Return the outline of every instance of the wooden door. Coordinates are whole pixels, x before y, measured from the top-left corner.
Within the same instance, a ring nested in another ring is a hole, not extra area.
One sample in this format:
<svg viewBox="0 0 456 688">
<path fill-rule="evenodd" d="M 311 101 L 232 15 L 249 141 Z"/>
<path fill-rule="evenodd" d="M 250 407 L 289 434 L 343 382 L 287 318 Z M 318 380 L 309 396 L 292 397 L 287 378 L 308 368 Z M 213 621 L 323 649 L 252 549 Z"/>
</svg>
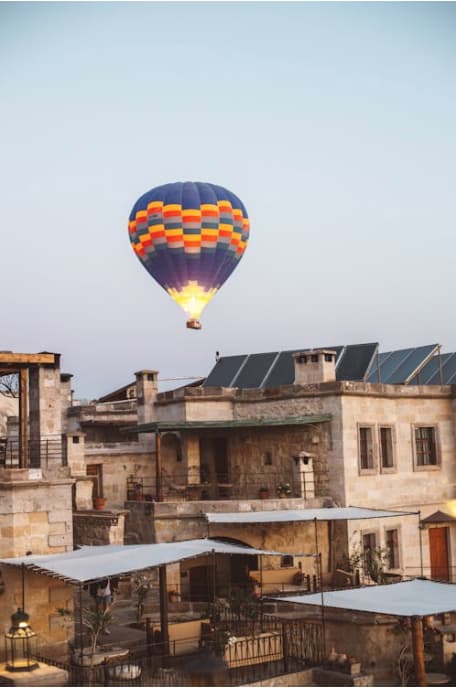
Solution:
<svg viewBox="0 0 456 688">
<path fill-rule="evenodd" d="M 208 565 L 200 565 L 189 569 L 189 579 L 190 597 L 191 601 L 208 601 L 210 598 L 210 569 Z"/>
<path fill-rule="evenodd" d="M 430 549 L 431 577 L 433 579 L 447 581 L 449 580 L 449 567 L 448 544 L 448 528 L 446 527 L 429 528 L 429 545 Z"/>
</svg>

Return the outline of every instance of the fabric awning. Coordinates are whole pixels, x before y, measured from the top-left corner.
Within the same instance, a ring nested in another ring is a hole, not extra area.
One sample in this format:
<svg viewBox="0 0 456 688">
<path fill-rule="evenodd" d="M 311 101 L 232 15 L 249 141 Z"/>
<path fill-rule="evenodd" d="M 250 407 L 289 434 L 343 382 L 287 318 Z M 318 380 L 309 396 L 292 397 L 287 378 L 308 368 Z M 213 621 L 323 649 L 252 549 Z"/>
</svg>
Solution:
<svg viewBox="0 0 456 688">
<path fill-rule="evenodd" d="M 227 524 L 280 523 L 311 521 L 358 520 L 376 518 L 399 517 L 406 515 L 417 515 L 418 512 L 389 511 L 385 510 L 367 509 L 355 507 L 341 507 L 339 508 L 326 508 L 266 511 L 235 512 L 221 513 L 205 513 L 205 517 L 209 523 Z"/>
<path fill-rule="evenodd" d="M 425 616 L 439 614 L 456 610 L 456 585 L 425 580 L 417 579 L 385 585 L 369 586 L 362 588 L 333 591 L 313 594 L 282 597 L 267 597 L 271 599 L 302 605 L 322 606 L 356 611 L 407 617 L 414 616 Z"/>
<path fill-rule="evenodd" d="M 62 579 L 72 583 L 84 583 L 103 578 L 125 574 L 178 562 L 213 552 L 222 554 L 277 555 L 296 555 L 296 552 L 281 552 L 257 549 L 224 543 L 210 538 L 177 542 L 140 545 L 85 546 L 78 550 L 54 555 L 33 555 L 17 558 L 1 559 L 0 564 L 5 565 L 22 566 L 37 573 Z"/>
</svg>

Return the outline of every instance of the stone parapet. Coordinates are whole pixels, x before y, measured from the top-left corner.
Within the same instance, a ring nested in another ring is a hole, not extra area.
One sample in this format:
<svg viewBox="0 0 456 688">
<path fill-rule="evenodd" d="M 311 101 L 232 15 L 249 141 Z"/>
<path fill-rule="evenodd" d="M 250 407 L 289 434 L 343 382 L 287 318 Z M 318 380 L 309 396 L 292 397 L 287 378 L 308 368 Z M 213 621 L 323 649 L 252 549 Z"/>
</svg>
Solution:
<svg viewBox="0 0 456 688">
<path fill-rule="evenodd" d="M 125 517 L 128 513 L 128 510 L 114 511 L 95 511 L 74 512 L 73 517 L 74 545 L 97 545 L 124 544 Z"/>
</svg>

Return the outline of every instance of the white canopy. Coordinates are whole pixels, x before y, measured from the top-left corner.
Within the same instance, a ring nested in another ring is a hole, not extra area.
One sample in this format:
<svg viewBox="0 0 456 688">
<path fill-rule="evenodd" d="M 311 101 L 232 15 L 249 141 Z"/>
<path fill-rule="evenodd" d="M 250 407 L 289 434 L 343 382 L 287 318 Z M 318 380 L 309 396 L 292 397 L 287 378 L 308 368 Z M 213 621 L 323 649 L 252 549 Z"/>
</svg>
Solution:
<svg viewBox="0 0 456 688">
<path fill-rule="evenodd" d="M 415 514 L 419 512 L 411 512 L 391 511 L 351 507 L 330 508 L 298 509 L 267 511 L 233 512 L 223 513 L 206 513 L 205 516 L 209 523 L 230 524 L 237 523 L 242 524 L 251 523 L 282 523 L 312 521 L 356 520 L 377 518 L 396 517 Z"/>
<path fill-rule="evenodd" d="M 270 551 L 229 544 L 209 539 L 200 539 L 178 542 L 140 545 L 85 546 L 80 549 L 62 554 L 29 556 L 0 560 L 0 564 L 22 566 L 42 574 L 63 579 L 73 583 L 80 583 L 156 567 L 215 552 L 223 554 L 276 555 L 297 554 L 295 553 Z"/>
<path fill-rule="evenodd" d="M 456 610 L 456 585 L 416 579 L 387 585 L 368 586 L 362 588 L 332 591 L 305 595 L 267 598 L 303 605 L 312 605 L 398 616 L 424 616 L 443 613 Z"/>
</svg>

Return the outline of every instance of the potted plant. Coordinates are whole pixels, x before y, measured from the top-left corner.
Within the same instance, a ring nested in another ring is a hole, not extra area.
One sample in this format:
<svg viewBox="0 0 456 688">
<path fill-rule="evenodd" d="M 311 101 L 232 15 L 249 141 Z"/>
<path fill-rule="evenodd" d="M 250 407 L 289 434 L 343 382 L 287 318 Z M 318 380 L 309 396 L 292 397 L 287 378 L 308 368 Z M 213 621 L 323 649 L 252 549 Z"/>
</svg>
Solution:
<svg viewBox="0 0 456 688">
<path fill-rule="evenodd" d="M 267 499 L 270 497 L 270 493 L 269 488 L 265 487 L 260 487 L 258 495 L 259 497 L 259 499 Z"/>
<path fill-rule="evenodd" d="M 93 500 L 94 509 L 97 510 L 104 510 L 106 501 L 104 497 L 95 497 Z"/>
<path fill-rule="evenodd" d="M 276 491 L 279 498 L 283 498 L 288 496 L 291 495 L 292 491 L 290 483 L 286 482 L 280 482 L 277 486 Z"/>
</svg>

